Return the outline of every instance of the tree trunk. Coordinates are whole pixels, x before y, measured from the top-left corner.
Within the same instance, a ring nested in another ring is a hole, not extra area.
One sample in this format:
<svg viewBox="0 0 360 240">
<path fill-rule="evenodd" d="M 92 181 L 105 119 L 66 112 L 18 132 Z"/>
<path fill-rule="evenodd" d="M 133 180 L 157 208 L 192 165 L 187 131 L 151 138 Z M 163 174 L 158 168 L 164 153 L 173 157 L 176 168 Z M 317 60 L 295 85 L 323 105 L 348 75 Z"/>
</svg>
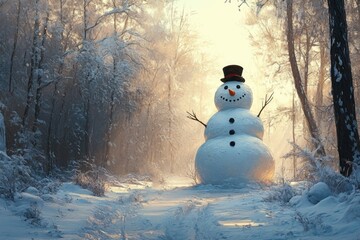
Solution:
<svg viewBox="0 0 360 240">
<path fill-rule="evenodd" d="M 58 93 L 58 87 L 61 76 L 63 72 L 64 64 L 63 65 L 63 60 L 59 60 L 61 61 L 57 73 L 57 78 L 55 81 L 54 88 L 51 101 L 51 107 L 48 126 L 47 131 L 46 152 L 48 161 L 49 161 L 49 170 L 50 172 L 53 168 L 55 160 L 55 156 L 51 153 L 55 152 L 54 145 L 53 147 L 53 142 L 57 142 L 56 132 L 57 131 L 53 132 L 53 125 L 55 109 L 55 105 Z"/>
<path fill-rule="evenodd" d="M 110 162 L 110 147 L 112 146 L 111 139 L 112 141 L 112 136 L 111 136 L 113 129 L 114 120 L 115 100 L 115 90 L 113 87 L 111 90 L 110 96 L 109 117 L 109 121 L 107 130 L 105 138 L 105 159 L 103 160 L 104 166 L 108 163 Z M 115 82 L 117 75 L 117 64 L 118 62 L 117 53 L 114 53 L 113 58 L 113 73 L 112 80 L 111 84 L 115 86 Z M 113 17 L 113 28 L 114 30 L 113 35 L 115 39 L 117 36 L 117 27 L 118 23 L 116 14 L 114 14 Z M 114 9 L 118 6 L 116 6 L 116 1 L 112 0 L 113 7 Z"/>
<path fill-rule="evenodd" d="M 56 95 L 58 87 L 58 80 L 55 84 L 52 98 L 51 103 L 51 107 L 47 132 L 46 150 L 46 154 L 48 162 L 48 168 L 47 166 L 48 172 L 46 173 L 48 173 L 53 169 L 54 163 L 54 158 L 52 152 L 53 152 L 52 145 L 53 138 L 52 133 L 53 116 L 54 114 L 55 109 Z"/>
<path fill-rule="evenodd" d="M 344 0 L 328 0 L 330 34 L 331 77 L 335 119 L 337 135 L 339 159 L 340 173 L 348 177 L 352 171 L 352 162 L 359 164 L 360 155 L 359 148 L 359 138 L 357 126 L 354 97 L 354 92 L 348 43 L 347 28 L 346 15 L 345 11 Z"/>
<path fill-rule="evenodd" d="M 357 8 L 358 16 L 359 24 L 360 22 L 360 0 L 356 0 Z"/>
<path fill-rule="evenodd" d="M 111 141 L 112 139 L 111 135 L 114 127 L 114 122 L 115 102 L 115 89 L 111 88 L 110 98 L 109 111 L 109 121 L 106 133 L 105 140 L 105 158 L 103 162 L 106 164 L 110 161 L 110 148 L 112 145 Z M 115 86 L 115 81 L 117 73 L 117 64 L 118 60 L 114 55 L 113 58 L 113 74 L 112 79 L 109 83 L 113 86 Z M 114 28 L 116 24 L 116 18 L 114 18 Z M 116 37 L 117 32 L 115 27 L 114 34 Z"/>
<path fill-rule="evenodd" d="M 91 134 L 90 130 L 91 125 L 90 118 L 90 85 L 92 80 L 88 78 L 90 78 L 90 73 L 88 72 L 85 80 L 87 85 L 87 89 L 88 93 L 84 94 L 84 100 L 86 101 L 84 104 L 84 114 L 85 118 L 84 131 L 84 137 L 83 141 L 84 147 L 84 157 L 85 159 L 90 161 L 91 156 L 90 155 L 90 148 Z M 84 50 L 84 49 L 87 50 L 87 47 L 85 47 L 85 44 L 88 39 L 88 7 L 92 0 L 83 0 L 83 32 L 82 46 L 80 52 Z"/>
<path fill-rule="evenodd" d="M 296 137 L 295 133 L 296 123 L 296 114 L 295 97 L 295 93 L 293 90 L 292 103 L 292 116 L 291 114 L 292 120 L 292 141 L 294 145 L 293 146 L 293 151 L 295 152 Z M 297 159 L 295 155 L 293 155 L 293 179 L 296 180 L 297 174 L 296 175 L 297 165 Z"/>
<path fill-rule="evenodd" d="M 37 132 L 36 131 L 39 127 L 39 119 L 41 107 L 41 101 L 42 91 L 44 87 L 43 78 L 43 66 L 45 50 L 45 44 L 46 40 L 48 23 L 49 19 L 49 12 L 48 10 L 46 17 L 42 33 L 41 34 L 40 55 L 40 57 L 38 65 L 38 70 L 42 72 L 41 73 L 37 75 L 36 81 L 37 81 L 36 95 L 35 102 L 35 111 L 33 127 L 33 132 Z"/>
<path fill-rule="evenodd" d="M 172 127 L 172 108 L 171 104 L 172 98 L 172 78 L 171 74 L 172 72 L 170 68 L 168 79 L 168 121 L 168 131 L 169 155 L 170 172 L 173 173 L 174 173 L 174 162 L 173 149 L 173 145 L 172 140 L 173 142 L 172 135 L 173 135 L 172 132 L 173 132 Z"/>
<path fill-rule="evenodd" d="M 111 94 L 111 99 L 109 113 L 109 120 L 108 127 L 106 135 L 105 152 L 105 158 L 104 163 L 108 163 L 110 159 L 110 146 L 112 145 L 111 142 L 111 135 L 113 128 L 114 109 L 115 105 L 114 92 L 116 90 L 113 90 Z"/>
<path fill-rule="evenodd" d="M 310 60 L 311 42 L 311 37 L 308 31 L 308 26 L 305 26 L 306 47 L 304 63 L 304 90 L 306 95 L 308 95 L 308 86 L 309 70 Z"/>
<path fill-rule="evenodd" d="M 89 4 L 90 4 L 92 0 L 83 0 L 83 41 L 84 41 L 88 40 L 89 36 L 88 34 L 89 28 L 88 29 L 89 24 L 88 19 L 88 10 Z"/>
<path fill-rule="evenodd" d="M 34 82 L 38 73 L 38 68 L 40 56 L 39 47 L 38 47 L 40 35 L 40 27 L 39 6 L 39 0 L 36 0 L 35 3 L 35 9 L 36 7 L 34 20 L 33 39 L 31 53 L 30 72 L 27 87 L 27 97 L 26 104 L 22 120 L 22 124 L 24 127 L 27 123 L 27 122 L 29 115 L 30 108 L 33 102 L 33 95 L 32 90 Z"/>
<path fill-rule="evenodd" d="M 91 131 L 90 111 L 90 96 L 87 96 L 87 99 L 85 104 L 84 105 L 85 121 L 85 125 L 84 146 L 84 151 L 85 159 L 90 160 L 91 158 L 90 149 L 92 132 Z M 90 90 L 90 87 L 89 88 Z"/>
<path fill-rule="evenodd" d="M 63 73 L 64 67 L 64 53 L 66 48 L 61 47 L 64 45 L 60 44 L 59 47 L 60 52 L 61 56 L 59 60 L 59 65 L 53 91 L 51 102 L 49 121 L 47 131 L 46 152 L 49 165 L 48 169 L 51 171 L 53 168 L 55 160 L 55 156 L 54 156 L 53 152 L 55 152 L 55 149 L 53 149 L 53 142 L 56 142 L 56 133 L 53 133 L 53 121 L 55 110 L 55 105 L 58 93 L 58 88 L 59 82 Z M 64 0 L 60 0 L 59 2 L 60 6 L 59 12 L 60 16 L 61 30 L 60 37 L 61 35 L 61 43 L 63 43 L 65 38 L 64 35 L 64 19 L 63 21 L 64 13 L 63 14 L 64 6 Z"/>
<path fill-rule="evenodd" d="M 318 109 L 316 112 L 316 116 L 317 122 L 321 127 L 322 118 L 323 114 L 322 115 L 323 99 L 323 89 L 325 81 L 325 72 L 326 64 L 325 47 L 323 42 L 320 42 L 320 58 L 319 77 L 316 92 L 315 102 L 316 102 Z"/>
<path fill-rule="evenodd" d="M 320 137 L 319 131 L 311 110 L 310 105 L 303 87 L 302 82 L 301 76 L 299 70 L 295 54 L 294 42 L 293 25 L 293 21 L 292 23 L 293 17 L 293 0 L 287 0 L 287 38 L 289 59 L 290 63 L 296 91 L 301 103 L 304 114 L 309 131 L 313 141 L 314 146 L 318 155 L 323 156 L 325 155 L 325 150 Z"/>
<path fill-rule="evenodd" d="M 14 35 L 14 40 L 12 48 L 10 63 L 9 83 L 8 90 L 11 94 L 13 91 L 13 73 L 14 59 L 17 47 L 18 38 L 19 32 L 20 19 L 21 7 L 21 0 L 18 0 L 17 15 L 16 23 L 16 27 Z"/>
</svg>

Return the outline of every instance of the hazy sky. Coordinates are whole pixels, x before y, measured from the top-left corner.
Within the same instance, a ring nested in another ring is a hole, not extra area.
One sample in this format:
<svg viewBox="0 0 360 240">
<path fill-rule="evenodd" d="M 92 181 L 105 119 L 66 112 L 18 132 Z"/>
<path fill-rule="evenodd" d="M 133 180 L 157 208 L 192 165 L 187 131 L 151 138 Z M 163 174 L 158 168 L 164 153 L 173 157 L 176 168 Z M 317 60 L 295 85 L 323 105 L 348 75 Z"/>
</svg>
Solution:
<svg viewBox="0 0 360 240">
<path fill-rule="evenodd" d="M 236 0 L 233 4 L 227 3 L 223 0 L 179 0 L 179 5 L 184 6 L 186 11 L 191 11 L 190 21 L 192 26 L 197 30 L 202 41 L 207 42 L 204 45 L 207 50 L 206 54 L 216 59 L 215 65 L 219 66 L 221 68 L 226 65 L 233 64 L 237 64 L 244 67 L 244 76 L 250 75 L 254 68 L 253 54 L 249 43 L 248 32 L 248 28 L 244 23 L 246 13 L 250 11 L 249 7 L 244 5 L 240 11 L 238 10 Z"/>
</svg>

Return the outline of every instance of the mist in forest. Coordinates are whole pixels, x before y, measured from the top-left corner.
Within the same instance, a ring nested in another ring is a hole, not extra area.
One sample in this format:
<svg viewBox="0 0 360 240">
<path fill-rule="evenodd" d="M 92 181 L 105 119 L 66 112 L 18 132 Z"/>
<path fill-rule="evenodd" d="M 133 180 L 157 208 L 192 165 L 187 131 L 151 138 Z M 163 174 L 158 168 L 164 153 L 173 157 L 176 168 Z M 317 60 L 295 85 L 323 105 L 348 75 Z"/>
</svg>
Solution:
<svg viewBox="0 0 360 240">
<path fill-rule="evenodd" d="M 194 160 L 197 149 L 204 141 L 204 126 L 186 118 L 186 111 L 193 111 L 205 122 L 217 111 L 213 102 L 214 94 L 223 76 L 222 69 L 225 65 L 236 64 L 244 66 L 244 77 L 254 93 L 254 102 L 250 111 L 256 113 L 260 110 L 266 94 L 274 93 L 274 100 L 264 111 L 261 116 L 265 129 L 264 142 L 270 147 L 276 162 L 276 178 L 301 178 L 303 162 L 289 142 L 311 149 L 312 141 L 294 86 L 287 50 L 286 27 L 286 8 L 283 1 L 274 1 L 265 7 L 255 3 L 243 4 L 239 10 L 236 4 L 229 4 L 223 1 L 208 3 L 204 1 L 126 0 L 30 0 L 0 0 L 0 88 L 1 111 L 5 118 L 7 133 L 7 150 L 9 155 L 18 155 L 47 172 L 76 164 L 85 170 L 90 165 L 102 166 L 117 174 L 137 173 L 161 176 L 174 173 L 194 177 Z M 327 9 L 323 2 L 306 0 L 293 3 L 297 10 L 294 14 L 294 43 L 304 88 L 328 156 L 336 156 L 336 142 L 331 97 L 329 69 L 328 18 Z M 347 3 L 351 57 L 353 65 L 356 105 L 360 100 L 358 88 L 359 76 L 359 41 L 357 37 L 359 30 L 359 7 L 354 0 Z"/>
</svg>

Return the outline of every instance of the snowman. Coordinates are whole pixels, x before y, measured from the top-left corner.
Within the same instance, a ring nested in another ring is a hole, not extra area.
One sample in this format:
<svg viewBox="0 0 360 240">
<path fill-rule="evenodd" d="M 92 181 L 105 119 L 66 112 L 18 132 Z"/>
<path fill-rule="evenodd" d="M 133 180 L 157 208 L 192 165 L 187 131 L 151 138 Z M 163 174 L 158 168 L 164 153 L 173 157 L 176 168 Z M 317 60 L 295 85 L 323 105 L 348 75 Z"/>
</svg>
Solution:
<svg viewBox="0 0 360 240">
<path fill-rule="evenodd" d="M 203 184 L 240 184 L 255 181 L 266 182 L 272 180 L 274 169 L 274 164 L 273 159 L 269 150 L 262 140 L 264 129 L 261 119 L 259 117 L 261 112 L 268 103 L 272 100 L 272 96 L 268 99 L 266 98 L 265 103 L 257 116 L 248 111 L 251 107 L 253 99 L 252 92 L 249 86 L 245 84 L 245 80 L 242 76 L 243 67 L 236 65 L 230 65 L 223 68 L 224 76 L 221 80 L 223 83 L 217 90 L 215 94 L 215 104 L 218 110 L 210 119 L 206 125 L 198 119 L 194 112 L 189 114 L 188 118 L 195 120 L 201 123 L 205 126 L 205 143 L 201 145 L 197 152 L 195 160 L 195 168 L 200 179 Z"/>
</svg>

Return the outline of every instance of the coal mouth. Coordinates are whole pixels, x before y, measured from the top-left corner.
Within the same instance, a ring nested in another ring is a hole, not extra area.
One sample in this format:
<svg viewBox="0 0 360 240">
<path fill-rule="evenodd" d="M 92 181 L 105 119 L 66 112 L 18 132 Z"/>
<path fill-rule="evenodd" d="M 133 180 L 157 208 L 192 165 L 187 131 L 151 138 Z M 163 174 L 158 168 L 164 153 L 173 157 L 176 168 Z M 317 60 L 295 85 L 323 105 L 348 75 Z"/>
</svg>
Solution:
<svg viewBox="0 0 360 240">
<path fill-rule="evenodd" d="M 227 102 L 234 102 L 239 101 L 245 97 L 246 95 L 246 93 L 244 93 L 244 94 L 237 98 L 233 99 L 226 98 L 222 96 L 220 96 L 221 99 Z"/>
</svg>

